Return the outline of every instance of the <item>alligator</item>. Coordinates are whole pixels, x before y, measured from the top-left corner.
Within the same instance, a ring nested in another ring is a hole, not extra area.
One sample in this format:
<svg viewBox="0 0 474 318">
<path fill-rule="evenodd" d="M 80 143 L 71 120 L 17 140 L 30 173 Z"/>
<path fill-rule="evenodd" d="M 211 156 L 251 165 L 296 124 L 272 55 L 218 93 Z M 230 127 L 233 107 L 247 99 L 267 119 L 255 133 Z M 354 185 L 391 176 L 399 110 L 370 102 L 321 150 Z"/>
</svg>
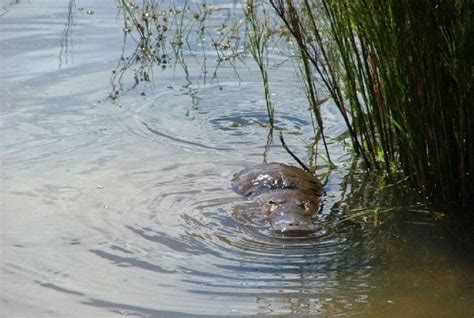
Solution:
<svg viewBox="0 0 474 318">
<path fill-rule="evenodd" d="M 280 163 L 267 163 L 247 168 L 235 174 L 232 181 L 233 188 L 238 193 L 258 203 L 261 207 L 261 211 L 267 216 L 274 231 L 284 234 L 291 235 L 302 235 L 314 232 L 315 228 L 312 217 L 319 211 L 321 198 L 324 192 L 322 183 L 312 174 L 300 168 Z"/>
</svg>

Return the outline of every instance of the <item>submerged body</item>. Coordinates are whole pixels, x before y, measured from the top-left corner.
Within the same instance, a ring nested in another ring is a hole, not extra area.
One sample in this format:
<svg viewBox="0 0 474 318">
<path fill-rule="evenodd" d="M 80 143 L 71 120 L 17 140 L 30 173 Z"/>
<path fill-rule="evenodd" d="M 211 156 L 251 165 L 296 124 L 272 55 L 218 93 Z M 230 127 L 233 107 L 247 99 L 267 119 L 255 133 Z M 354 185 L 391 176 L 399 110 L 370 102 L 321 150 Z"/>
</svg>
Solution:
<svg viewBox="0 0 474 318">
<path fill-rule="evenodd" d="M 323 194 L 323 187 L 320 181 L 312 175 L 299 168 L 279 163 L 273 163 L 269 164 L 264 164 L 245 169 L 234 175 L 233 184 L 235 191 L 258 202 L 261 207 L 263 213 L 268 216 L 273 229 L 279 232 L 290 234 L 302 234 L 314 231 L 315 228 L 312 220 L 312 216 L 319 211 L 320 199 Z"/>
</svg>

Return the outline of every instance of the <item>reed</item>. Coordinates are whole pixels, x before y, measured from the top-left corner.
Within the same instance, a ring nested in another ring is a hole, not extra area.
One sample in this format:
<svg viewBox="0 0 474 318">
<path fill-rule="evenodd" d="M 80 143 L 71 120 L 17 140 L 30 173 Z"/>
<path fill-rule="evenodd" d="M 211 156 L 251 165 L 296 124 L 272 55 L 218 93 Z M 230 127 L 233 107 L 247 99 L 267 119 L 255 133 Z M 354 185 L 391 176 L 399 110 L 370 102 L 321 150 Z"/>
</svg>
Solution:
<svg viewBox="0 0 474 318">
<path fill-rule="evenodd" d="M 265 55 L 268 45 L 269 38 L 272 34 L 269 25 L 264 9 L 259 16 L 258 7 L 253 0 L 247 0 L 246 6 L 244 12 L 248 28 L 247 36 L 249 41 L 248 47 L 251 54 L 258 67 L 261 74 L 267 111 L 270 125 L 273 130 L 274 126 L 274 119 L 275 109 L 271 99 L 271 96 L 269 82 L 269 77 L 267 69 L 267 59 Z"/>
<path fill-rule="evenodd" d="M 188 87 L 192 84 L 190 78 L 194 75 L 188 67 L 186 59 L 192 59 L 195 65 L 200 63 L 200 78 L 205 84 L 209 73 L 216 77 L 218 67 L 225 63 L 229 65 L 235 69 L 235 62 L 241 59 L 241 55 L 246 55 L 246 47 L 240 35 L 246 24 L 233 16 L 230 8 L 221 9 L 205 1 L 199 2 L 164 0 L 144 0 L 140 1 L 126 0 L 116 0 L 119 12 L 123 17 L 123 48 L 121 56 L 110 79 L 112 91 L 109 97 L 113 100 L 117 99 L 123 91 L 134 89 L 143 84 L 153 84 L 155 72 L 171 68 L 175 73 L 179 67 L 184 74 Z M 209 63 L 210 59 L 207 55 L 211 52 L 218 56 L 216 60 Z"/>
<path fill-rule="evenodd" d="M 328 91 L 341 112 L 351 137 L 354 150 L 368 169 L 385 171 L 386 175 L 393 178 L 408 177 L 416 188 L 436 205 L 462 207 L 464 212 L 474 201 L 474 188 L 472 174 L 474 163 L 474 124 L 473 101 L 474 65 L 473 60 L 474 44 L 474 5 L 469 0 L 447 1 L 422 1 L 400 0 L 373 1 L 361 0 L 324 0 L 316 1 L 270 0 L 271 4 L 297 43 L 302 55 L 302 63 L 309 61 L 317 77 Z"/>
</svg>

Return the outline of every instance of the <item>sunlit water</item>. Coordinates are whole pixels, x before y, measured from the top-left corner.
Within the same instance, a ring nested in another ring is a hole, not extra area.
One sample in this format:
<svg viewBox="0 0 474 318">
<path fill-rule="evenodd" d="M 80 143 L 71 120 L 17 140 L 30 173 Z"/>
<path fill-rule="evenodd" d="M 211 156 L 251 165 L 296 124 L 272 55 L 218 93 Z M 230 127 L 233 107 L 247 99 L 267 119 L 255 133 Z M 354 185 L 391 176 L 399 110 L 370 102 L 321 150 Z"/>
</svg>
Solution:
<svg viewBox="0 0 474 318">
<path fill-rule="evenodd" d="M 68 52 L 61 51 L 61 39 L 67 18 L 67 4 L 53 1 L 12 3 L 3 0 L 0 19 L 1 141 L 2 174 L 1 195 L 1 317 L 149 317 L 278 315 L 335 317 L 340 316 L 378 317 L 473 317 L 474 281 L 472 264 L 460 257 L 438 224 L 428 218 L 406 222 L 394 220 L 379 228 L 367 230 L 353 222 L 338 222 L 351 195 L 350 181 L 345 177 L 349 160 L 340 144 L 332 143 L 331 148 L 339 168 L 324 176 L 326 194 L 321 214 L 314 218 L 319 230 L 304 238 L 279 237 L 268 229 L 268 224 L 249 203 L 232 191 L 230 180 L 235 172 L 264 160 L 295 164 L 278 143 L 267 147 L 267 118 L 259 74 L 242 67 L 239 81 L 230 69 L 222 68 L 219 79 L 195 86 L 187 86 L 182 74 L 170 68 L 155 74 L 155 86 L 129 91 L 113 103 L 107 97 L 111 90 L 109 79 L 122 51 L 122 24 L 113 1 L 78 1 Z M 304 159 L 313 130 L 305 99 L 288 69 L 275 70 L 272 84 L 277 110 L 277 126 L 285 130 L 287 142 Z M 328 136 L 336 137 L 344 132 L 344 125 L 330 104 L 324 110 Z"/>
</svg>

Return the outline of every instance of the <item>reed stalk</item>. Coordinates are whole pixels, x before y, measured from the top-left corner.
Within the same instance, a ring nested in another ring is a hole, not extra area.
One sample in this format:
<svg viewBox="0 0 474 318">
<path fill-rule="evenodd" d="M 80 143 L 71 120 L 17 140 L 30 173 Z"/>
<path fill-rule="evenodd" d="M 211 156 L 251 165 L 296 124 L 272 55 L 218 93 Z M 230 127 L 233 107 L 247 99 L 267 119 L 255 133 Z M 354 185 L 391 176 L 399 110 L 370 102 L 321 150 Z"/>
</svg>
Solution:
<svg viewBox="0 0 474 318">
<path fill-rule="evenodd" d="M 248 30 L 247 35 L 249 42 L 249 50 L 260 71 L 264 90 L 264 94 L 268 116 L 270 127 L 274 129 L 274 119 L 275 109 L 272 102 L 269 84 L 269 77 L 267 69 L 267 59 L 265 55 L 268 44 L 268 40 L 271 34 L 265 18 L 265 13 L 263 10 L 263 17 L 258 15 L 258 4 L 253 0 L 247 0 L 244 12 L 249 30 Z"/>
</svg>

